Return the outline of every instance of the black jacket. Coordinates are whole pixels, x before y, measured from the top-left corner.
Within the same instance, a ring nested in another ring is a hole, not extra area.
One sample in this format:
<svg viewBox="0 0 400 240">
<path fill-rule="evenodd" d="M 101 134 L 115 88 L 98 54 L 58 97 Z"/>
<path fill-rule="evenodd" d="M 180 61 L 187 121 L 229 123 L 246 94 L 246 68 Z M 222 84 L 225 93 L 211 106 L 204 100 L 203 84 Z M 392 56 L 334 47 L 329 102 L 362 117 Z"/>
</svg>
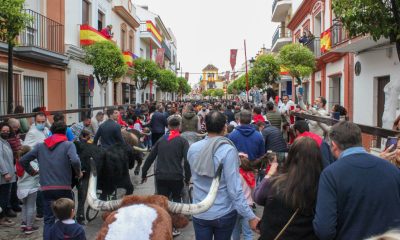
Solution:
<svg viewBox="0 0 400 240">
<path fill-rule="evenodd" d="M 99 139 L 101 140 L 101 148 L 106 149 L 113 145 L 117 143 L 124 143 L 121 132 L 121 126 L 113 120 L 109 119 L 102 124 L 101 124 L 94 138 L 94 144 L 98 145 L 97 144 Z"/>
<path fill-rule="evenodd" d="M 165 132 L 165 128 L 167 125 L 167 119 L 164 114 L 158 111 L 157 111 L 153 113 L 153 114 L 150 121 L 150 125 L 152 133 L 160 133 L 164 134 Z"/>
<path fill-rule="evenodd" d="M 153 147 L 151 152 L 147 158 L 143 166 L 142 171 L 142 178 L 146 178 L 148 170 L 153 163 L 157 156 L 155 172 L 155 176 L 157 180 L 183 180 L 185 177 L 185 182 L 189 182 L 191 177 L 191 173 L 189 164 L 187 160 L 187 154 L 189 146 L 188 141 L 183 138 L 179 136 L 169 141 L 168 140 L 168 134 L 159 139 Z"/>
<path fill-rule="evenodd" d="M 262 133 L 265 143 L 265 151 L 272 150 L 270 151 L 277 152 L 288 152 L 288 149 L 287 144 L 282 135 L 282 132 L 277 128 L 271 125 L 267 125 L 263 130 Z"/>
</svg>

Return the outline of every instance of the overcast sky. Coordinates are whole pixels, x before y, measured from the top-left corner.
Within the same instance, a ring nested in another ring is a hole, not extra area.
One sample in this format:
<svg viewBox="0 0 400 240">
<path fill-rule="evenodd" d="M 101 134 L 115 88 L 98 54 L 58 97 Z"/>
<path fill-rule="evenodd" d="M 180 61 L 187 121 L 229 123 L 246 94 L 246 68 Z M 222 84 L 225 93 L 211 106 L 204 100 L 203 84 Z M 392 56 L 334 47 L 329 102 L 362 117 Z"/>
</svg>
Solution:
<svg viewBox="0 0 400 240">
<path fill-rule="evenodd" d="M 258 50 L 265 44 L 265 48 L 270 48 L 273 34 L 277 25 L 271 22 L 272 0 L 162 0 L 135 0 L 134 3 L 140 5 L 147 5 L 151 11 L 159 15 L 166 26 L 171 28 L 177 39 L 178 46 L 178 59 L 184 72 L 199 73 L 208 64 L 214 64 L 222 73 L 230 69 L 230 64 L 229 57 L 231 48 L 238 49 L 236 70 L 244 63 L 244 51 L 243 40 L 246 39 L 247 45 L 247 55 L 248 59 L 255 56 Z M 190 83 L 198 82 L 200 75 L 194 75 L 190 74 Z"/>
</svg>

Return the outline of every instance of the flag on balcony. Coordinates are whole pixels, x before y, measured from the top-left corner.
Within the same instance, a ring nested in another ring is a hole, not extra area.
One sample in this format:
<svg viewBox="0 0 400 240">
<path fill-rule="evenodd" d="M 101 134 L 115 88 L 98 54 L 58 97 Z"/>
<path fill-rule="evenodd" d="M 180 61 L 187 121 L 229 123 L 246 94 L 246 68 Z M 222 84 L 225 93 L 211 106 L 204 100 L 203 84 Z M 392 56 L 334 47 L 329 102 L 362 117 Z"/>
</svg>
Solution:
<svg viewBox="0 0 400 240">
<path fill-rule="evenodd" d="M 88 25 L 81 25 L 80 28 L 80 42 L 81 46 L 85 46 L 90 45 L 96 42 L 106 41 L 110 41 L 108 39 L 95 29 L 92 27 Z"/>
<path fill-rule="evenodd" d="M 134 66 L 133 65 L 133 61 L 135 58 L 134 59 L 134 54 L 129 51 L 125 51 L 124 53 L 123 51 L 123 57 L 126 64 L 130 67 Z"/>
<path fill-rule="evenodd" d="M 280 75 L 288 75 L 289 74 L 288 69 L 282 66 L 280 68 Z"/>
<path fill-rule="evenodd" d="M 162 42 L 162 37 L 160 33 L 157 28 L 156 28 L 152 22 L 153 21 L 146 21 L 146 23 L 147 31 L 151 32 L 160 43 Z"/>
<path fill-rule="evenodd" d="M 159 48 L 158 50 L 157 48 L 156 62 L 159 66 L 163 66 L 164 62 L 164 58 L 165 50 L 164 48 Z"/>
<path fill-rule="evenodd" d="M 329 29 L 327 30 L 321 34 L 320 41 L 320 45 L 321 53 L 325 53 L 331 50 L 331 30 Z"/>
</svg>

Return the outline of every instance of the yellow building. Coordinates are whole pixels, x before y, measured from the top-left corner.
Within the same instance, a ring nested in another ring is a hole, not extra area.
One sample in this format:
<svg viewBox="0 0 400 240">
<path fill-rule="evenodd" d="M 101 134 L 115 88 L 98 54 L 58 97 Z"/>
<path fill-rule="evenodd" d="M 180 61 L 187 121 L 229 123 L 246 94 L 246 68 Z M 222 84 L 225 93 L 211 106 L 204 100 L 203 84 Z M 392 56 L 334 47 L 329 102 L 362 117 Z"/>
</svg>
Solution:
<svg viewBox="0 0 400 240">
<path fill-rule="evenodd" d="M 218 73 L 218 68 L 211 64 L 208 64 L 202 71 L 202 76 L 200 81 L 200 85 L 202 92 L 203 90 L 214 89 L 224 89 L 224 82 L 221 78 Z"/>
</svg>

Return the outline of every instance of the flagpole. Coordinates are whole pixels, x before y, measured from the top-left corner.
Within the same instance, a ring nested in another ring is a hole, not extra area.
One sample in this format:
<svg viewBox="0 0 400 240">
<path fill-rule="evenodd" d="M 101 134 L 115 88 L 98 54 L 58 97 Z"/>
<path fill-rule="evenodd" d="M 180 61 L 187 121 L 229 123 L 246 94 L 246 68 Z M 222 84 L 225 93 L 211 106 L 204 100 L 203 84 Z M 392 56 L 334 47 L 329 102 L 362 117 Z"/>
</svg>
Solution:
<svg viewBox="0 0 400 240">
<path fill-rule="evenodd" d="M 152 89 L 153 81 L 151 78 L 150 83 L 150 102 L 152 102 Z M 153 51 L 152 47 L 152 43 L 151 40 L 149 40 L 150 44 L 149 43 L 150 47 L 149 45 L 150 51 L 150 60 L 152 60 L 152 49 Z"/>
<path fill-rule="evenodd" d="M 249 86 L 248 71 L 247 56 L 246 44 L 246 40 L 244 40 L 244 45 L 245 59 L 246 75 L 246 90 L 247 102 L 249 102 Z"/>
</svg>

